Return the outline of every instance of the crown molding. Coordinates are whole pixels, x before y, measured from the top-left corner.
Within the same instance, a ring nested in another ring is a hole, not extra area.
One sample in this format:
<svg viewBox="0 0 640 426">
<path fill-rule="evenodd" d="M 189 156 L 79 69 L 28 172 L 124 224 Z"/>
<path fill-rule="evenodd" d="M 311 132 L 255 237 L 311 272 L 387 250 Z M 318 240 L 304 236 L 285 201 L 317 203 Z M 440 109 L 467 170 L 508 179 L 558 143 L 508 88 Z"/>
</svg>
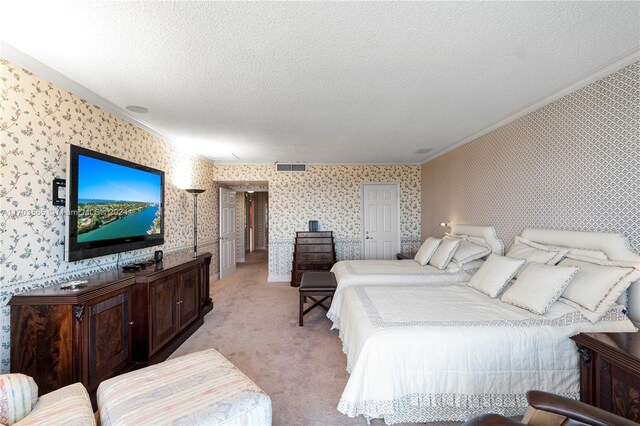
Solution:
<svg viewBox="0 0 640 426">
<path fill-rule="evenodd" d="M 50 67 L 26 54 L 4 41 L 0 41 L 0 55 L 15 64 L 47 80 L 106 111 L 160 138 L 180 150 L 179 145 L 168 136 L 124 108 L 117 105 Z M 413 163 L 376 163 L 372 164 L 358 163 L 318 163 L 306 162 L 311 165 L 320 165 L 379 166 L 396 166 L 421 165 L 430 161 L 532 112 L 611 74 L 639 60 L 640 56 L 640 50 L 636 49 L 630 52 L 550 94 L 543 97 L 527 105 L 515 113 L 480 131 L 446 148 L 435 152 L 423 160 Z M 210 157 L 200 154 L 189 154 L 212 165 L 236 166 L 243 165 L 273 165 L 273 163 L 228 163 L 221 161 L 215 161 Z"/>
<path fill-rule="evenodd" d="M 112 114 L 131 123 L 152 134 L 159 137 L 170 143 L 170 138 L 151 125 L 130 112 L 124 108 L 117 105 L 45 64 L 24 53 L 6 42 L 0 40 L 0 51 L 2 56 L 13 63 L 58 86 Z"/>
<path fill-rule="evenodd" d="M 424 164 L 474 140 L 534 111 L 579 90 L 632 64 L 640 59 L 640 50 L 634 48 L 633 50 L 578 79 L 543 97 L 526 105 L 515 113 L 480 131 L 443 149 L 433 153 L 419 164 Z"/>
<path fill-rule="evenodd" d="M 297 162 L 297 164 L 305 163 L 310 166 L 358 166 L 362 167 L 369 166 L 390 166 L 397 167 L 416 166 L 420 166 L 423 162 L 399 163 L 361 163 L 337 162 L 333 163 L 321 162 L 311 162 L 307 161 L 305 162 Z M 234 163 L 230 162 L 216 161 L 215 165 L 222 166 L 267 166 L 275 168 L 275 162 L 266 163 L 262 162 L 258 163 Z"/>
<path fill-rule="evenodd" d="M 38 76 L 81 98 L 107 112 L 130 123 L 131 124 L 149 133 L 158 137 L 178 150 L 182 150 L 177 142 L 150 124 L 124 108 L 117 105 L 45 64 L 28 55 L 9 44 L 0 40 L 0 55 L 14 64 L 21 67 Z M 213 165 L 214 160 L 202 154 L 188 153 L 191 156 Z"/>
</svg>

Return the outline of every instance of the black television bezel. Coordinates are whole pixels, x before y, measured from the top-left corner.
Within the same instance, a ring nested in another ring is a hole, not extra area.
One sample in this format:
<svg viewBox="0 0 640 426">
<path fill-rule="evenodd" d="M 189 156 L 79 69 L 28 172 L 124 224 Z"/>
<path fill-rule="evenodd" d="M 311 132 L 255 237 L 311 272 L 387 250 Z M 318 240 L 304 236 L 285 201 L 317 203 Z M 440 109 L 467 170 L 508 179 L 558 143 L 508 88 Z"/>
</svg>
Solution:
<svg viewBox="0 0 640 426">
<path fill-rule="evenodd" d="M 85 148 L 70 144 L 68 153 L 67 208 L 68 214 L 67 219 L 66 248 L 65 252 L 67 261 L 74 261 L 145 248 L 164 244 L 164 219 L 165 215 L 164 206 L 165 175 L 163 171 Z M 78 243 L 77 238 L 77 222 L 78 196 L 78 159 L 81 155 L 159 175 L 161 179 L 161 199 L 160 206 L 161 210 L 160 233 L 157 234 Z"/>
</svg>

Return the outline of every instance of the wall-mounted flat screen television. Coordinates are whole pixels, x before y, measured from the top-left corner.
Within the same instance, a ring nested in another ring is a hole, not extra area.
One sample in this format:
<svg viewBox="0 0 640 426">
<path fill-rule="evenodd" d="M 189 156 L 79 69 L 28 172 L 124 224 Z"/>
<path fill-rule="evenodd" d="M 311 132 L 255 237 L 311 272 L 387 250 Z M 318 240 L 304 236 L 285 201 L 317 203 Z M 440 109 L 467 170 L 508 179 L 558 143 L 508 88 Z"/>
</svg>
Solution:
<svg viewBox="0 0 640 426">
<path fill-rule="evenodd" d="M 164 244 L 164 173 L 165 172 L 70 144 L 67 160 L 67 204 L 68 214 L 66 222 L 65 257 L 66 261 L 72 261 Z"/>
</svg>

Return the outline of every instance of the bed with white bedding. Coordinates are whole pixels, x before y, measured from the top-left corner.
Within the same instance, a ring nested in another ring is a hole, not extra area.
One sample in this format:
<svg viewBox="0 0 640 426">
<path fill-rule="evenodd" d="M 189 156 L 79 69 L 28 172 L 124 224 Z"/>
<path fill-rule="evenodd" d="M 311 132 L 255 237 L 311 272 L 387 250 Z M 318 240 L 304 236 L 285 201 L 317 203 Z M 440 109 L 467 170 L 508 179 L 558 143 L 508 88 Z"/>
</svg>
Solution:
<svg viewBox="0 0 640 426">
<path fill-rule="evenodd" d="M 373 287 L 361 286 L 345 290 L 343 304 L 348 306 L 341 319 L 340 336 L 347 359 L 347 368 L 351 375 L 340 400 L 337 410 L 351 417 L 362 415 L 372 418 L 382 418 L 388 423 L 452 420 L 461 421 L 489 411 L 509 416 L 520 415 L 527 409 L 526 391 L 536 389 L 576 398 L 579 392 L 578 358 L 575 346 L 569 337 L 581 332 L 627 332 L 636 330 L 618 305 L 594 325 L 576 309 L 561 302 L 555 303 L 547 313 L 541 316 L 491 298 L 467 286 L 432 287 L 428 286 Z"/>
<path fill-rule="evenodd" d="M 335 264 L 332 270 L 336 278 L 337 288 L 332 300 L 332 304 L 326 316 L 334 322 L 334 328 L 339 328 L 342 304 L 342 295 L 344 290 L 351 287 L 385 285 L 455 285 L 466 283 L 482 264 L 483 260 L 475 260 L 465 264 L 460 267 L 452 262 L 442 270 L 430 265 L 421 265 L 413 260 L 356 260 L 354 261 L 342 261 Z"/>
<path fill-rule="evenodd" d="M 577 397 L 579 390 L 578 358 L 575 346 L 569 337 L 581 332 L 634 332 L 636 328 L 627 317 L 623 306 L 615 305 L 598 321 L 594 321 L 582 307 L 559 299 L 542 316 L 490 297 L 468 286 L 375 285 L 344 288 L 341 302 L 340 334 L 351 374 L 337 409 L 348 416 L 363 415 L 370 418 L 382 418 L 388 423 L 448 420 L 465 420 L 480 413 L 495 412 L 510 416 L 522 414 L 527 408 L 525 393 L 532 388 L 572 397 Z M 541 243 L 601 251 L 608 259 L 630 263 L 636 269 L 640 269 L 640 257 L 628 249 L 623 237 L 611 234 L 540 230 L 525 230 L 522 235 Z"/>
<path fill-rule="evenodd" d="M 467 282 L 484 261 L 479 259 L 460 265 L 451 261 L 443 270 L 428 264 L 423 266 L 417 262 L 410 260 L 352 260 L 336 262 L 331 271 L 336 275 L 337 288 L 333 297 L 331 307 L 326 316 L 334 322 L 334 328 L 338 328 L 340 320 L 342 292 L 347 288 L 365 285 L 453 285 Z M 453 225 L 451 235 L 466 237 L 479 244 L 485 245 L 492 253 L 503 254 L 504 248 L 502 241 L 498 239 L 494 228 L 489 226 Z"/>
</svg>

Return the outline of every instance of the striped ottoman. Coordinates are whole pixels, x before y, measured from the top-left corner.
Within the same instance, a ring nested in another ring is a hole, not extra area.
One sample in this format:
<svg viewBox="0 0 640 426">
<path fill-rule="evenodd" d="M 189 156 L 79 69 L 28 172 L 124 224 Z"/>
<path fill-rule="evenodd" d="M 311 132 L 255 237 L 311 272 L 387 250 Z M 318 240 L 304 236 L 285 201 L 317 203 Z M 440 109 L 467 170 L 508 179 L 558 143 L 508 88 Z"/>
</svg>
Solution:
<svg viewBox="0 0 640 426">
<path fill-rule="evenodd" d="M 97 400 L 102 425 L 165 425 L 174 424 L 197 425 L 271 425 L 272 413 L 270 397 L 216 350 L 210 349 L 187 355 L 112 378 L 101 383 L 97 392 Z"/>
</svg>

